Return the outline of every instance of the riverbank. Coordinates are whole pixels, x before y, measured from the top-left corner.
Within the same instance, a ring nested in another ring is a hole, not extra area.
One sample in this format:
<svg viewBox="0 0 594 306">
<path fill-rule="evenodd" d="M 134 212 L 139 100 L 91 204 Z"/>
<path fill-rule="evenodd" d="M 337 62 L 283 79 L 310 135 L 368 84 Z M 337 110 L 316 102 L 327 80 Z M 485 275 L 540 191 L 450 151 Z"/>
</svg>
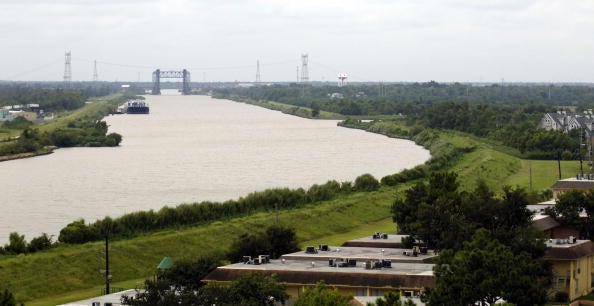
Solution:
<svg viewBox="0 0 594 306">
<path fill-rule="evenodd" d="M 54 146 L 47 146 L 36 152 L 21 153 L 17 154 L 8 155 L 0 156 L 0 162 L 13 160 L 20 159 L 28 158 L 45 155 L 52 154 L 55 149 L 58 147 Z"/>
<path fill-rule="evenodd" d="M 272 110 L 279 111 L 283 113 L 309 119 L 341 120 L 346 119 L 346 116 L 337 113 L 333 113 L 325 111 L 319 111 L 319 113 L 316 117 L 311 114 L 313 113 L 311 108 L 302 106 L 297 106 L 271 101 L 260 101 L 242 97 L 236 96 L 216 96 L 216 95 L 212 98 L 219 99 L 224 99 L 242 103 L 250 104 Z"/>
<path fill-rule="evenodd" d="M 0 161 L 6 161 L 50 154 L 58 147 L 87 146 L 116 146 L 122 139 L 119 135 L 107 135 L 107 126 L 100 125 L 100 121 L 127 98 L 122 93 L 109 96 L 91 99 L 82 108 L 72 111 L 61 113 L 58 118 L 39 124 L 30 123 L 20 128 L 9 129 L 7 133 L 11 135 L 20 135 L 12 137 L 9 141 L 5 141 L 0 144 Z"/>
</svg>

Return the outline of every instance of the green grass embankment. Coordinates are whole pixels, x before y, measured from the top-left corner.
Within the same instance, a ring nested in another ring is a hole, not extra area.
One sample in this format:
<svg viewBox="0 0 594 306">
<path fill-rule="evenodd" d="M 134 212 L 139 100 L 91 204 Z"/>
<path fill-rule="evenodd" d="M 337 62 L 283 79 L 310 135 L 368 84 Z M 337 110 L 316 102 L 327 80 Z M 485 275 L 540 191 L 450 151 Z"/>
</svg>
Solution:
<svg viewBox="0 0 594 306">
<path fill-rule="evenodd" d="M 261 213 L 246 217 L 214 222 L 208 225 L 193 228 L 165 230 L 126 240 L 114 241 L 110 244 L 110 264 L 114 282 L 136 279 L 151 276 L 156 266 L 164 256 L 170 256 L 177 260 L 195 258 L 201 255 L 212 254 L 220 254 L 228 249 L 234 237 L 243 232 L 260 230 L 275 222 L 275 215 L 273 211 L 269 213 Z M 99 270 L 104 268 L 103 249 L 105 245 L 101 242 L 72 246 L 65 246 L 35 254 L 4 257 L 0 260 L 0 283 L 14 293 L 18 301 L 25 302 L 54 295 L 61 296 L 71 291 L 75 291 L 100 286 L 103 280 Z M 329 201 L 296 209 L 279 212 L 279 223 L 295 227 L 300 241 L 311 241 L 339 233 L 349 232 L 364 225 L 385 219 L 389 214 L 394 188 L 386 188 L 376 192 L 354 194 Z"/>
<path fill-rule="evenodd" d="M 90 99 L 85 106 L 79 109 L 72 111 L 61 113 L 59 117 L 53 120 L 45 122 L 35 127 L 36 128 L 43 132 L 47 132 L 61 128 L 66 128 L 69 122 L 84 119 L 94 120 L 99 120 L 107 115 L 118 106 L 123 103 L 126 99 L 123 94 L 114 94 L 109 96 Z"/>
<path fill-rule="evenodd" d="M 18 301 L 31 305 L 51 305 L 96 296 L 103 280 L 99 270 L 103 268 L 103 242 L 72 246 L 62 246 L 55 249 L 34 254 L 0 258 L 0 284 L 15 293 Z M 233 239 L 242 233 L 259 230 L 275 222 L 275 215 L 272 209 L 269 213 L 259 213 L 250 216 L 219 221 L 200 226 L 160 231 L 127 240 L 113 241 L 110 245 L 110 258 L 113 281 L 132 289 L 139 279 L 150 277 L 159 261 L 165 256 L 172 256 L 174 260 L 189 259 L 208 254 L 222 254 L 228 249 Z M 367 193 L 357 193 L 341 196 L 333 200 L 311 204 L 297 209 L 279 211 L 279 222 L 295 228 L 302 245 L 316 245 L 321 243 L 336 245 L 350 239 L 368 235 L 373 231 L 395 232 L 390 217 L 390 208 L 394 198 L 413 182 L 390 187 L 384 186 L 378 191 Z M 458 173 L 463 188 L 474 188 L 477 179 L 484 179 L 493 190 L 497 190 L 504 184 L 522 184 L 525 162 L 516 157 L 497 150 L 490 144 L 457 132 L 428 131 L 423 142 L 430 150 L 441 170 L 449 170 Z M 556 163 L 542 162 L 540 175 L 546 176 L 549 170 L 556 169 Z M 534 188 L 547 188 L 548 178 L 534 182 Z M 564 163 L 568 170 L 571 164 Z"/>
<path fill-rule="evenodd" d="M 272 101 L 259 101 L 243 97 L 233 96 L 231 97 L 219 97 L 222 99 L 226 99 L 234 101 L 239 102 L 245 103 L 273 110 L 279 111 L 283 113 L 305 118 L 313 119 L 312 114 L 312 109 L 308 107 L 291 105 Z M 324 111 L 320 111 L 318 116 L 314 119 L 326 119 L 342 120 L 347 117 L 341 114 Z"/>
</svg>

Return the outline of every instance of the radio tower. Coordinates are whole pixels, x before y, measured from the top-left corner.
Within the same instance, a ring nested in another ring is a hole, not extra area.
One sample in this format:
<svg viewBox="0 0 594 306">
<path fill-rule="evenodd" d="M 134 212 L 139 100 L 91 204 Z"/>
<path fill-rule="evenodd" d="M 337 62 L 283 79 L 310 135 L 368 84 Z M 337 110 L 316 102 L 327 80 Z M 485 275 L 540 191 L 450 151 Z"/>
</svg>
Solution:
<svg viewBox="0 0 594 306">
<path fill-rule="evenodd" d="M 64 80 L 64 87 L 68 88 L 71 87 L 72 78 L 71 67 L 71 52 L 69 51 L 68 50 L 65 54 L 65 61 Z"/>
<path fill-rule="evenodd" d="M 261 81 L 260 76 L 259 60 L 257 60 L 257 64 L 256 79 L 256 83 L 259 83 Z"/>
<path fill-rule="evenodd" d="M 98 80 L 97 65 L 96 59 L 94 62 L 94 69 L 93 78 L 93 82 L 97 82 Z"/>
<path fill-rule="evenodd" d="M 308 66 L 308 54 L 302 54 L 301 57 L 301 82 L 306 83 L 310 82 L 309 81 Z"/>
</svg>

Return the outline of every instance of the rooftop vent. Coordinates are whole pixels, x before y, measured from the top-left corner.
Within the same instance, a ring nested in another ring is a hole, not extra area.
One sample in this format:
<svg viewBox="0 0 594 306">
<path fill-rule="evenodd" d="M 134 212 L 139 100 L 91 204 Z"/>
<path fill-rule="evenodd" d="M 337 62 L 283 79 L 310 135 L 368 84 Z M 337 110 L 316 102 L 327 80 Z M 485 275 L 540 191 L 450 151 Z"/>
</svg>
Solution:
<svg viewBox="0 0 594 306">
<path fill-rule="evenodd" d="M 310 254 L 315 254 L 317 253 L 316 249 L 312 246 L 307 246 L 305 252 L 305 253 Z"/>
</svg>

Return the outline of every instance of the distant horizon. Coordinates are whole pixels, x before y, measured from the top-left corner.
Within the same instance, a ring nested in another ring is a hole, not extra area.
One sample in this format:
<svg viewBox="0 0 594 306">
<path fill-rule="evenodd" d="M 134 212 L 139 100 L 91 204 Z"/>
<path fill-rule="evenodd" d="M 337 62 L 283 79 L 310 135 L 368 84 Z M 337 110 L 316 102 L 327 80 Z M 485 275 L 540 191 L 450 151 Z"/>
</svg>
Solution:
<svg viewBox="0 0 594 306">
<path fill-rule="evenodd" d="M 369 81 L 353 81 L 343 86 L 348 88 L 349 84 L 360 85 L 408 85 L 417 83 L 421 84 L 433 82 L 440 84 L 452 85 L 456 84 L 469 85 L 528 85 L 566 85 L 585 86 L 590 85 L 594 86 L 594 82 L 574 82 L 564 81 L 552 82 L 530 81 L 519 81 L 515 82 L 511 81 L 499 82 L 477 81 L 437 81 L 433 80 L 421 81 L 381 81 L 371 80 Z M 288 85 L 293 84 L 318 85 L 333 85 L 337 86 L 338 81 L 325 81 L 311 80 L 307 82 L 287 81 L 260 81 L 262 82 L 236 80 L 232 81 L 214 81 L 191 81 L 190 84 L 207 84 L 211 83 L 222 84 L 251 84 L 263 86 L 270 84 L 281 84 Z M 126 80 L 104 81 L 100 80 L 96 81 L 81 81 L 73 80 L 72 83 L 78 83 L 82 84 L 95 83 L 99 84 L 103 83 L 114 84 L 152 84 L 152 81 L 130 81 Z M 13 83 L 42 83 L 59 84 L 65 82 L 62 80 L 0 80 L 0 84 Z M 181 84 L 181 81 L 165 81 L 161 80 L 160 83 Z"/>
<path fill-rule="evenodd" d="M 458 0 L 392 1 L 379 0 L 361 1 L 354 0 L 302 1 L 278 0 L 219 1 L 163 0 L 63 0 L 49 1 L 27 0 L 2 0 L 0 4 L 0 23 L 3 45 L 0 61 L 0 79 L 20 81 L 29 80 L 50 81 L 63 79 L 65 70 L 65 52 L 71 52 L 72 81 L 93 81 L 96 60 L 98 80 L 150 81 L 154 69 L 189 69 L 193 80 L 202 82 L 231 81 L 251 82 L 256 80 L 258 62 L 261 82 L 296 82 L 302 66 L 301 54 L 308 54 L 308 79 L 332 82 L 342 73 L 348 74 L 348 81 L 421 82 L 428 81 L 470 83 L 594 83 L 594 40 L 589 38 L 594 31 L 594 2 L 586 0 L 493 0 L 471 1 Z"/>
</svg>

